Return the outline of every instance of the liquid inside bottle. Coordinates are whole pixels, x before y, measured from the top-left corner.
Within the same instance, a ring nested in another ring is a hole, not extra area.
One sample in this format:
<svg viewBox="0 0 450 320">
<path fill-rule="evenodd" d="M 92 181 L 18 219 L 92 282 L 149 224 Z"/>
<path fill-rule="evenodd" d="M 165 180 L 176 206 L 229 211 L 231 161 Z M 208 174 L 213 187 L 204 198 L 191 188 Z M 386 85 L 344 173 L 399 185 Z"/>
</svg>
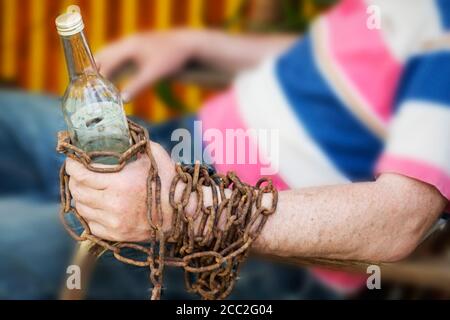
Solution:
<svg viewBox="0 0 450 320">
<path fill-rule="evenodd" d="M 106 79 L 99 74 L 90 49 L 83 31 L 84 27 L 80 12 L 71 8 L 67 13 L 58 17 L 56 21 L 57 28 L 63 44 L 70 81 L 63 98 L 62 107 L 65 121 L 73 144 L 86 152 L 108 151 L 118 153 L 124 153 L 131 145 L 129 130 L 120 95 L 117 89 Z M 100 157 L 93 160 L 97 163 L 106 164 L 117 164 L 117 157 Z"/>
</svg>

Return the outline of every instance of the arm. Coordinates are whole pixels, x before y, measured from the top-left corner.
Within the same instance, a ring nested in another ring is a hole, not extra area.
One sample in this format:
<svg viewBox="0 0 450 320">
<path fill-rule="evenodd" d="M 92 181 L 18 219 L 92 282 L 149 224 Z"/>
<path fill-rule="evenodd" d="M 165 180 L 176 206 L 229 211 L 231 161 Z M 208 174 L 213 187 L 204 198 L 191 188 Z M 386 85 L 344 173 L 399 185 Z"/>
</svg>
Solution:
<svg viewBox="0 0 450 320">
<path fill-rule="evenodd" d="M 205 31 L 197 34 L 197 41 L 198 45 L 193 57 L 203 64 L 228 72 L 236 72 L 245 69 L 257 66 L 261 61 L 270 56 L 277 55 L 288 49 L 299 37 L 296 35 L 280 34 L 272 35 L 230 35 L 216 31 Z"/>
<path fill-rule="evenodd" d="M 266 57 L 280 53 L 287 49 L 296 39 L 296 35 L 273 35 L 269 36 L 249 35 L 230 35 L 217 31 L 200 31 L 183 29 L 159 33 L 151 32 L 139 34 L 121 40 L 109 46 L 97 55 L 96 59 L 102 74 L 109 77 L 126 64 L 131 62 L 137 67 L 137 71 L 123 90 L 123 99 L 127 102 L 147 86 L 156 81 L 180 70 L 189 61 L 197 61 L 205 65 L 229 72 L 234 72 L 257 65 Z"/>
<path fill-rule="evenodd" d="M 375 182 L 359 183 L 281 192 L 277 213 L 270 218 L 254 247 L 258 251 L 265 254 L 284 256 L 315 257 L 338 259 L 377 261 L 389 262 L 399 260 L 409 255 L 417 246 L 425 234 L 436 221 L 444 209 L 447 201 L 434 187 L 407 177 L 393 174 L 383 174 Z"/>
<path fill-rule="evenodd" d="M 277 212 L 270 218 L 253 248 L 260 253 L 286 257 L 291 256 L 378 261 L 391 261 L 398 260 L 408 255 L 416 246 L 444 209 L 447 201 L 436 189 L 424 183 L 399 175 L 384 174 L 375 182 L 351 184 L 281 192 Z M 143 241 L 149 238 L 150 233 L 145 212 L 145 181 L 149 163 L 145 158 L 141 158 L 117 174 L 94 174 L 72 160 L 67 161 L 67 170 L 71 177 L 70 189 L 74 197 L 79 212 L 88 222 L 93 233 L 105 239 L 119 241 Z M 168 201 L 168 192 L 174 172 L 173 165 L 168 155 L 156 144 L 152 149 L 160 166 L 162 185 L 162 202 L 165 219 L 164 226 L 166 232 L 170 227 L 171 211 Z M 205 189 L 205 205 L 211 202 L 210 190 Z M 189 209 L 194 212 L 195 203 L 190 202 Z M 268 197 L 264 201 L 271 202 Z"/>
</svg>

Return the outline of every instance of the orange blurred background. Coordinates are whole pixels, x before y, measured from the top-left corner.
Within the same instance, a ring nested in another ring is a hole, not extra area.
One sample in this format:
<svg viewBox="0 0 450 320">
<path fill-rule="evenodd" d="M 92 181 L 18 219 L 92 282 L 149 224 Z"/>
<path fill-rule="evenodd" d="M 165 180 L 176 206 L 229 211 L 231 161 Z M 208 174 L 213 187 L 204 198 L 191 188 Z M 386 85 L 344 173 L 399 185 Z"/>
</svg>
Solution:
<svg viewBox="0 0 450 320">
<path fill-rule="evenodd" d="M 28 91 L 53 94 L 61 96 L 66 88 L 68 78 L 63 53 L 54 23 L 55 18 L 64 11 L 67 6 L 75 4 L 80 6 L 85 21 L 88 40 L 94 52 L 98 50 L 111 41 L 138 31 L 149 30 L 161 30 L 185 26 L 196 28 L 212 27 L 225 29 L 232 32 L 238 32 L 242 30 L 239 20 L 233 19 L 243 5 L 253 1 L 237 0 L 0 0 L 0 86 L 5 86 L 24 89 Z M 137 115 L 156 122 L 163 121 L 177 111 L 166 107 L 153 90 L 149 89 L 138 97 L 133 103 L 126 106 L 127 113 Z M 211 92 L 194 85 L 175 84 L 171 84 L 173 92 L 193 112 Z M 298 0 L 299 13 L 311 15 L 315 13 L 313 0 Z M 274 0 L 259 0 L 268 4 Z"/>
</svg>

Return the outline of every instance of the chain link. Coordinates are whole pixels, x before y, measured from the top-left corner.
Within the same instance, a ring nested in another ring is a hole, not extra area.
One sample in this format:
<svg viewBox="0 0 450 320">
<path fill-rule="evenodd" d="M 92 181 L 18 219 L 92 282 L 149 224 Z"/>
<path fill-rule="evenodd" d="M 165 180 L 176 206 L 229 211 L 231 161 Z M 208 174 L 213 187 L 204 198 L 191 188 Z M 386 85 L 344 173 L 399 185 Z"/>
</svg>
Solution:
<svg viewBox="0 0 450 320">
<path fill-rule="evenodd" d="M 87 153 L 72 145 L 68 132 L 59 132 L 57 151 L 81 163 L 89 170 L 99 173 L 113 173 L 121 171 L 129 161 L 139 154 L 146 154 L 151 163 L 147 179 L 147 218 L 153 232 L 149 247 L 131 243 L 116 243 L 104 240 L 92 234 L 87 223 L 72 204 L 72 196 L 69 189 L 69 179 L 64 164 L 60 171 L 60 187 L 61 201 L 60 218 L 66 230 L 77 241 L 90 241 L 107 250 L 111 251 L 116 259 L 124 263 L 140 267 L 147 267 L 150 271 L 149 279 L 153 286 L 151 300 L 160 299 L 163 286 L 164 266 L 184 267 L 186 288 L 189 292 L 196 293 L 204 299 L 224 299 L 232 292 L 241 264 L 248 255 L 251 245 L 261 232 L 269 216 L 275 213 L 278 201 L 278 192 L 269 178 L 262 178 L 254 187 L 244 183 L 232 171 L 226 175 L 210 174 L 209 169 L 197 163 L 194 167 L 176 164 L 176 174 L 171 184 L 169 194 L 169 202 L 172 209 L 172 224 L 171 231 L 165 235 L 162 229 L 164 218 L 161 206 L 161 182 L 157 165 L 152 153 L 148 132 L 142 127 L 129 120 L 128 122 L 133 143 L 129 150 L 121 154 L 109 152 L 95 152 Z M 99 168 L 93 165 L 95 158 L 109 156 L 117 158 L 118 165 L 106 168 Z M 85 230 L 81 236 L 71 228 L 65 217 L 71 212 Z M 122 254 L 122 249 L 133 250 L 145 258 L 141 260 L 131 259 Z M 212 205 L 204 207 L 204 190 L 211 189 Z M 193 214 L 187 214 L 186 209 L 193 196 L 197 204 Z M 262 202 L 264 194 L 271 194 L 271 207 L 263 207 Z M 177 201 L 174 196 L 178 187 L 182 189 L 181 197 Z M 231 190 L 230 197 L 226 195 L 225 189 Z"/>
</svg>

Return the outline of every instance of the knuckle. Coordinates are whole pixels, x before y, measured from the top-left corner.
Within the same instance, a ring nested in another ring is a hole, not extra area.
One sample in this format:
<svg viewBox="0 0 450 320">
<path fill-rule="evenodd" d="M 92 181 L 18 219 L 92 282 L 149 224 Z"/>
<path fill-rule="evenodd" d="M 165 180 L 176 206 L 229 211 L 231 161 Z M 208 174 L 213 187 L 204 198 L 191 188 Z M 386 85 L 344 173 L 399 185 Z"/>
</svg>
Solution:
<svg viewBox="0 0 450 320">
<path fill-rule="evenodd" d="M 71 192 L 76 190 L 77 188 L 77 184 L 75 180 L 73 179 L 69 179 L 69 189 Z"/>
<path fill-rule="evenodd" d="M 78 212 L 85 220 L 90 221 L 94 220 L 96 219 L 96 215 L 94 211 L 94 210 L 89 207 L 82 205 L 76 204 L 76 207 Z"/>
<path fill-rule="evenodd" d="M 158 153 L 163 151 L 164 149 L 160 144 L 152 141 L 150 143 L 152 149 L 156 152 L 158 152 Z"/>
<path fill-rule="evenodd" d="M 84 206 L 77 202 L 75 202 L 75 207 L 80 215 L 84 218 L 86 218 L 87 214 L 86 209 Z"/>
<path fill-rule="evenodd" d="M 109 219 L 109 226 L 116 232 L 122 231 L 121 230 L 122 226 L 122 222 L 120 217 L 112 216 Z"/>
<path fill-rule="evenodd" d="M 113 241 L 119 242 L 123 242 L 127 241 L 126 237 L 121 233 L 119 232 L 115 232 L 111 234 L 111 237 Z"/>
<path fill-rule="evenodd" d="M 89 172 L 84 167 L 82 168 L 77 167 L 79 166 L 75 166 L 71 165 L 73 166 L 66 166 L 66 171 L 70 177 L 70 180 L 74 180 L 78 182 L 83 183 L 87 180 L 89 176 Z"/>
<path fill-rule="evenodd" d="M 67 158 L 66 161 L 66 172 L 67 172 L 69 176 L 77 176 L 85 169 L 83 165 L 75 160 L 71 158 Z"/>
<path fill-rule="evenodd" d="M 72 196 L 75 200 L 79 200 L 82 198 L 81 195 L 78 184 L 77 184 L 75 180 L 70 179 L 69 182 L 69 189 Z"/>
<path fill-rule="evenodd" d="M 68 175 L 71 176 L 73 175 L 75 170 L 74 167 L 74 160 L 70 159 L 72 158 L 67 158 L 65 162 L 65 169 Z"/>
<path fill-rule="evenodd" d="M 101 232 L 101 231 L 97 224 L 88 224 L 91 234 L 98 237 L 102 237 L 104 235 Z"/>
</svg>

